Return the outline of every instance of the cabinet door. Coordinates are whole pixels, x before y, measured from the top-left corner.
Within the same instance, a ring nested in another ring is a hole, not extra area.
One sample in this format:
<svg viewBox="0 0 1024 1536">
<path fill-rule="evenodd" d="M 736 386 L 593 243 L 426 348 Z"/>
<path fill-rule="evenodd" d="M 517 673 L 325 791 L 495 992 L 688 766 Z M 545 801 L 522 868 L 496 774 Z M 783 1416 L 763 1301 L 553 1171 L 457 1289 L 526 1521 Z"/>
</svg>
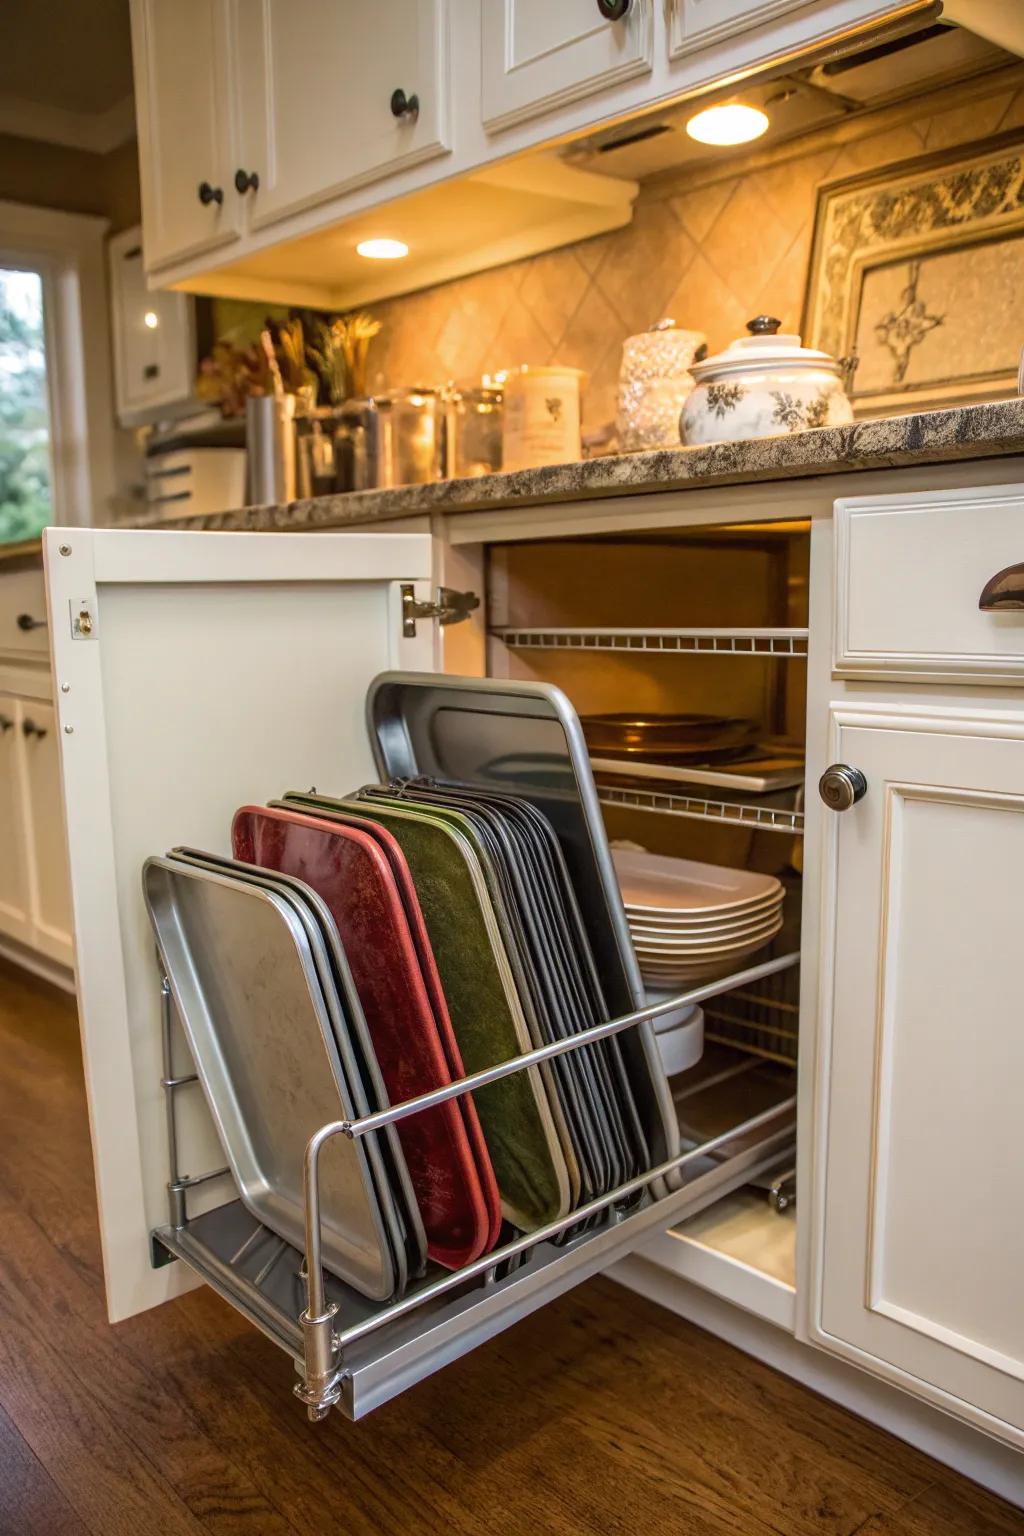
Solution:
<svg viewBox="0 0 1024 1536">
<path fill-rule="evenodd" d="M 33 947 L 55 960 L 70 966 L 73 960 L 71 906 L 61 787 L 56 712 L 50 704 L 28 699 L 22 704 L 22 724 L 25 800 Z"/>
<path fill-rule="evenodd" d="M 113 1321 L 153 1305 L 194 1284 L 182 1264 L 153 1269 L 148 1232 L 167 1221 L 168 1153 L 162 1079 L 160 980 L 140 885 L 144 860 L 182 843 L 230 854 L 231 816 L 242 803 L 267 801 L 294 787 L 346 793 L 376 776 L 364 715 L 368 682 L 389 666 L 429 671 L 433 664 L 434 625 L 420 622 L 415 636 L 404 635 L 400 586 L 409 581 L 422 599 L 430 595 L 431 539 L 424 533 L 259 534 L 74 528 L 45 531 L 44 550 L 55 674 L 68 689 L 56 694 L 74 918 L 75 959 L 108 1305 Z M 224 1165 L 203 1096 L 185 1092 L 178 1099 L 179 1166 L 194 1174 Z M 93 619 L 88 635 L 72 634 L 68 606 L 86 603 Z M 213 1206 L 227 1198 L 223 1179 L 195 1192 Z"/>
<path fill-rule="evenodd" d="M 23 786 L 24 774 L 22 761 L 19 700 L 7 695 L 0 695 L 0 932 L 23 943 L 30 943 L 32 939 L 26 849 L 26 812 Z"/>
<path fill-rule="evenodd" d="M 1024 713 L 908 711 L 903 716 L 868 707 L 835 713 L 833 756 L 865 773 L 868 792 L 850 811 L 830 817 L 822 977 L 823 1142 L 817 1160 L 821 1185 L 814 1211 L 813 1249 L 817 1266 L 811 1332 L 818 1342 L 1006 1440 L 1024 1445 L 1024 1337 L 1021 1302 L 1024 1267 L 1024 1124 L 1020 1105 L 1024 1068 L 1021 1004 L 1019 871 L 1024 865 Z"/>
<path fill-rule="evenodd" d="M 237 66 L 242 112 L 243 169 L 259 178 L 258 188 L 247 192 L 250 226 L 255 229 L 448 150 L 448 0 L 388 0 L 387 5 L 368 5 L 365 0 L 264 0 L 237 10 Z M 399 91 L 417 106 L 402 113 L 392 97 Z"/>
<path fill-rule="evenodd" d="M 134 69 L 147 271 L 225 245 L 239 235 L 241 202 L 233 183 L 236 160 L 233 138 L 232 74 L 229 68 L 229 0 L 131 0 Z"/>
<path fill-rule="evenodd" d="M 506 128 L 650 70 L 653 62 L 653 0 L 634 0 L 623 20 L 604 20 L 595 0 L 560 0 L 555 6 L 548 0 L 488 0 L 482 7 L 482 106 L 484 126 L 491 131 Z"/>
<path fill-rule="evenodd" d="M 140 229 L 136 227 L 112 238 L 109 245 L 111 300 L 114 343 L 115 398 L 119 420 L 126 426 L 154 419 L 159 413 L 195 409 L 193 388 L 197 363 L 193 319 L 194 299 L 176 291 L 153 292 L 147 288 Z"/>
<path fill-rule="evenodd" d="M 722 39 L 776 19 L 805 5 L 806 0 L 673 0 L 669 26 L 669 52 L 671 58 L 679 58 Z"/>
</svg>

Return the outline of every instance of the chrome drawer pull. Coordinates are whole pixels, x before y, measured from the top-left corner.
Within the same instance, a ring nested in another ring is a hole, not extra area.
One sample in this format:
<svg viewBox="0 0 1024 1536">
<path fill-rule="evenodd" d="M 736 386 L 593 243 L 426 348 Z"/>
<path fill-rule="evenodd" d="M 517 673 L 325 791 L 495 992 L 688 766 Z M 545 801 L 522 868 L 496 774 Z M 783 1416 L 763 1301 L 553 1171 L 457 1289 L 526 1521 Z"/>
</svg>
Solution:
<svg viewBox="0 0 1024 1536">
<path fill-rule="evenodd" d="M 995 574 L 985 585 L 979 597 L 979 609 L 984 612 L 993 612 L 1020 611 L 1024 610 L 1024 561 L 1007 567 Z"/>
</svg>

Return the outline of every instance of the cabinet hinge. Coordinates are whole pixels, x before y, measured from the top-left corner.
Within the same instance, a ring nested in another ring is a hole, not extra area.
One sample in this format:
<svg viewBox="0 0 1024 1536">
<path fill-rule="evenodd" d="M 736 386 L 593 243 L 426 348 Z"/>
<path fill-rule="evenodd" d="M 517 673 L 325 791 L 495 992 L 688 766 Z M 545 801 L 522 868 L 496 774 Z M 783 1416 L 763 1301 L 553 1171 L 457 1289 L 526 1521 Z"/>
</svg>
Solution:
<svg viewBox="0 0 1024 1536">
<path fill-rule="evenodd" d="M 415 637 L 417 620 L 436 619 L 442 626 L 461 622 L 480 606 L 480 598 L 474 592 L 461 592 L 445 587 L 436 588 L 436 601 L 430 602 L 416 599 L 413 584 L 401 584 L 403 636 L 407 638 Z"/>
</svg>

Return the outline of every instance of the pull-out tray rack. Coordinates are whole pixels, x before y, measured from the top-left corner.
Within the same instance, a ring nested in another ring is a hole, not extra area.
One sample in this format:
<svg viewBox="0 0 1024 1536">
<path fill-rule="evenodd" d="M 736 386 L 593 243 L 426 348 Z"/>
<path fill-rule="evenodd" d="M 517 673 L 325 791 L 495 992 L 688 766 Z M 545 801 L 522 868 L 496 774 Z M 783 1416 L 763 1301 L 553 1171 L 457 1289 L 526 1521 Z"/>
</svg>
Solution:
<svg viewBox="0 0 1024 1536">
<path fill-rule="evenodd" d="M 636 1248 L 646 1236 L 692 1214 L 773 1165 L 794 1142 L 795 1100 L 788 1083 L 780 1082 L 777 1097 L 765 1107 L 546 1227 L 515 1239 L 457 1272 L 432 1270 L 395 1303 L 371 1303 L 324 1272 L 321 1261 L 319 1153 L 331 1136 L 368 1136 L 405 1117 L 563 1053 L 641 1025 L 688 1002 L 699 1002 L 797 965 L 799 956 L 782 956 L 530 1052 L 383 1111 L 322 1127 L 307 1145 L 304 1170 L 305 1254 L 256 1221 L 237 1199 L 189 1220 L 187 1190 L 224 1174 L 224 1170 L 186 1179 L 178 1174 L 174 1094 L 196 1080 L 193 1074 L 175 1076 L 171 1057 L 172 1012 L 169 988 L 163 987 L 164 1086 L 168 1109 L 170 1222 L 153 1232 L 155 1260 L 180 1259 L 294 1358 L 301 1378 L 295 1389 L 313 1421 L 324 1417 L 335 1404 L 355 1420 Z M 586 1233 L 557 1245 L 555 1238 L 590 1215 L 596 1222 Z M 664 1194 L 666 1176 L 678 1170 L 682 1184 Z M 622 1201 L 639 1194 L 642 1200 L 623 1210 Z"/>
</svg>

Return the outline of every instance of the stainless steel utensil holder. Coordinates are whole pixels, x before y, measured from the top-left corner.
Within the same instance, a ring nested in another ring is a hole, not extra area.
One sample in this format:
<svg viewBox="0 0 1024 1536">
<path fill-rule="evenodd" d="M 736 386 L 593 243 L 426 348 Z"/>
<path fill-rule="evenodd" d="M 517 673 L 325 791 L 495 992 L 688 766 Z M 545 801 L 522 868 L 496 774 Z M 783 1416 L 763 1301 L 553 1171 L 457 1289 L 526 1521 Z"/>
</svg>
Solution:
<svg viewBox="0 0 1024 1536">
<path fill-rule="evenodd" d="M 294 1358 L 301 1377 L 294 1390 L 315 1423 L 339 1403 L 355 1419 L 634 1249 L 645 1235 L 701 1208 L 770 1164 L 793 1135 L 794 1096 L 651 1169 L 542 1228 L 514 1239 L 460 1270 L 427 1277 L 399 1300 L 379 1307 L 366 1302 L 324 1272 L 321 1260 L 319 1156 L 324 1145 L 337 1134 L 356 1139 L 555 1057 L 611 1037 L 688 1003 L 698 1003 L 798 965 L 798 953 L 773 959 L 531 1051 L 384 1110 L 322 1126 L 307 1143 L 304 1160 L 305 1254 L 300 1254 L 245 1212 L 237 1200 L 190 1220 L 186 1202 L 189 1190 L 230 1174 L 226 1167 L 187 1177 L 179 1171 L 175 1094 L 198 1080 L 195 1073 L 175 1075 L 173 1059 L 173 1014 L 169 983 L 162 980 L 163 1087 L 167 1106 L 169 1225 L 153 1231 L 154 1253 L 180 1258 Z M 604 1213 L 606 1219 L 566 1244 L 551 1243 L 564 1229 Z M 685 1171 L 695 1176 L 659 1196 L 648 1188 Z M 748 1144 L 724 1163 L 715 1158 L 742 1137 Z M 625 1211 L 621 1203 L 645 1190 L 649 1198 Z M 256 1275 L 244 1272 L 258 1262 Z"/>
</svg>

